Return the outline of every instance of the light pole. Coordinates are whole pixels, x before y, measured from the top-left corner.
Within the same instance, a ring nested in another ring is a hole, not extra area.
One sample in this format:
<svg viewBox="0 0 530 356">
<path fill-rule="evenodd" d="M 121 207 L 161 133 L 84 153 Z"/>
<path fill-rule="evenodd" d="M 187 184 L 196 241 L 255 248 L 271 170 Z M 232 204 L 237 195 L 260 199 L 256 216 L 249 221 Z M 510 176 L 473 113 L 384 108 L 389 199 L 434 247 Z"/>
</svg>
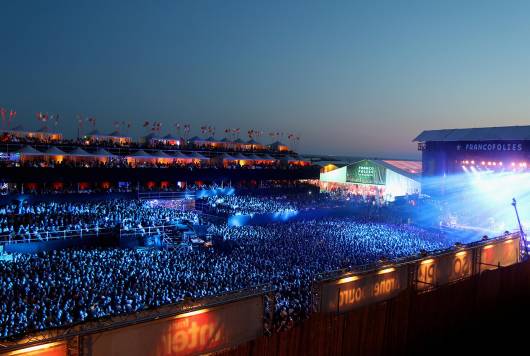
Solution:
<svg viewBox="0 0 530 356">
<path fill-rule="evenodd" d="M 512 205 L 514 208 L 516 215 L 517 221 L 519 226 L 521 238 L 521 242 L 523 245 L 525 257 L 528 257 L 528 248 L 525 234 L 522 226 L 520 220 L 517 207 L 517 203 L 515 198 L 513 198 L 512 201 Z"/>
</svg>

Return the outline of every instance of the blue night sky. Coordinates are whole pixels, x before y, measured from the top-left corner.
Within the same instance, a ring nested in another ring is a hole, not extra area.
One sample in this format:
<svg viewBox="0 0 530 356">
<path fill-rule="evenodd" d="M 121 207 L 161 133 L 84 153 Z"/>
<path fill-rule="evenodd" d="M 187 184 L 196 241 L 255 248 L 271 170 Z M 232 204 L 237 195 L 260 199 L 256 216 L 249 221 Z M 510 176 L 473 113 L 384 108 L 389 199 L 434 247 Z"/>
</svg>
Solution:
<svg viewBox="0 0 530 356">
<path fill-rule="evenodd" d="M 410 142 L 422 129 L 530 124 L 530 2 L 446 1 L 199 1 L 21 1 L 3 1 L 1 15 L 0 106 L 17 110 L 16 123 L 32 128 L 39 127 L 34 112 L 60 113 L 59 130 L 72 137 L 76 131 L 75 113 L 97 117 L 99 131 L 111 132 L 115 120 L 132 121 L 134 135 L 142 135 L 141 123 L 146 120 L 162 121 L 165 135 L 176 122 L 192 124 L 192 134 L 198 134 L 201 125 L 217 126 L 217 137 L 222 137 L 224 128 L 240 127 L 244 133 L 250 128 L 268 131 L 297 132 L 300 136 L 299 151 L 307 153 L 417 157 L 416 145 Z M 269 137 L 258 139 L 269 143 Z"/>
</svg>

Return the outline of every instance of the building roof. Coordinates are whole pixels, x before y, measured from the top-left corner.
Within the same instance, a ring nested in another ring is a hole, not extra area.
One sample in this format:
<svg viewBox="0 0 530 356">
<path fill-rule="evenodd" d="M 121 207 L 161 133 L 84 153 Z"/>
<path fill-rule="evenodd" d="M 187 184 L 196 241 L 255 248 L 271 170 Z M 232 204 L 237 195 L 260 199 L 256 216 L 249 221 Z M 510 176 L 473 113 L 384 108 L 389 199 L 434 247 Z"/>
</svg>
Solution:
<svg viewBox="0 0 530 356">
<path fill-rule="evenodd" d="M 422 172 L 422 161 L 404 160 L 375 160 L 375 162 L 385 165 L 386 167 L 395 171 L 401 173 L 410 177 L 419 177 Z"/>
<path fill-rule="evenodd" d="M 474 141 L 515 140 L 530 140 L 530 126 L 507 126 L 503 127 L 470 128 L 460 129 L 425 130 L 412 141 L 416 142 L 439 141 Z"/>
</svg>

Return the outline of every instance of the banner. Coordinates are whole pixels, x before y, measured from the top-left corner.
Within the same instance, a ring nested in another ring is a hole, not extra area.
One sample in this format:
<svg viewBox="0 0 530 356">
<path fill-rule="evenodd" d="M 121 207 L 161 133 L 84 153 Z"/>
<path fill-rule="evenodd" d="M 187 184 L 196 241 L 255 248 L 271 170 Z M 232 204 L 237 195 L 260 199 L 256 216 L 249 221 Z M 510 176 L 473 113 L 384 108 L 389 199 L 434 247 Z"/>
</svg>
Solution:
<svg viewBox="0 0 530 356">
<path fill-rule="evenodd" d="M 5 356 L 13 356 L 17 355 L 32 356 L 64 356 L 68 355 L 67 346 L 65 342 L 56 342 L 43 344 L 27 347 L 12 351 L 4 353 L 0 353 L 0 355 Z"/>
<path fill-rule="evenodd" d="M 473 267 L 473 249 L 463 250 L 438 256 L 434 258 L 429 258 L 421 261 L 417 264 L 415 276 L 416 289 L 421 291 L 430 289 L 439 286 L 457 281 L 461 279 L 469 277 L 474 274 Z"/>
<path fill-rule="evenodd" d="M 508 266 L 518 262 L 520 251 L 520 247 L 519 243 L 520 237 L 516 235 L 516 237 L 504 240 L 494 241 L 492 243 L 484 245 L 480 247 L 480 271 L 495 269 L 499 267 Z"/>
<path fill-rule="evenodd" d="M 336 312 L 340 313 L 348 311 L 361 306 L 389 299 L 396 295 L 407 287 L 407 266 L 401 266 L 388 268 L 362 275 L 346 275 L 334 281 L 326 282 L 322 285 L 321 302 L 320 310 L 323 312 Z"/>
<path fill-rule="evenodd" d="M 346 181 L 350 183 L 384 185 L 386 182 L 386 168 L 368 160 L 364 160 L 348 166 L 347 165 Z"/>
<path fill-rule="evenodd" d="M 263 303 L 262 296 L 254 297 L 213 308 L 207 308 L 162 319 L 90 335 L 86 337 L 84 343 L 86 354 L 94 356 L 111 356 L 126 355 L 130 356 L 157 355 L 191 355 L 215 352 L 229 347 L 233 347 L 239 344 L 263 335 Z"/>
</svg>

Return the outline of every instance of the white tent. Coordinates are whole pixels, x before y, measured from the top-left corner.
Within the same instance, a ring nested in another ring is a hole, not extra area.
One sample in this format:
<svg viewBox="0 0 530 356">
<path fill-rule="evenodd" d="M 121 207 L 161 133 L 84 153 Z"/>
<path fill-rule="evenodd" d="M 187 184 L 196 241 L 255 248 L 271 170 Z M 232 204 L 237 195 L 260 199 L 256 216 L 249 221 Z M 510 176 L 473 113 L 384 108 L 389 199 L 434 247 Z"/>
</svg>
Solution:
<svg viewBox="0 0 530 356">
<path fill-rule="evenodd" d="M 31 146 L 27 145 L 16 152 L 23 156 L 41 156 L 44 154 Z"/>
<path fill-rule="evenodd" d="M 58 148 L 54 146 L 52 146 L 44 152 L 44 155 L 51 156 L 62 156 L 66 155 L 66 153 Z"/>
</svg>

